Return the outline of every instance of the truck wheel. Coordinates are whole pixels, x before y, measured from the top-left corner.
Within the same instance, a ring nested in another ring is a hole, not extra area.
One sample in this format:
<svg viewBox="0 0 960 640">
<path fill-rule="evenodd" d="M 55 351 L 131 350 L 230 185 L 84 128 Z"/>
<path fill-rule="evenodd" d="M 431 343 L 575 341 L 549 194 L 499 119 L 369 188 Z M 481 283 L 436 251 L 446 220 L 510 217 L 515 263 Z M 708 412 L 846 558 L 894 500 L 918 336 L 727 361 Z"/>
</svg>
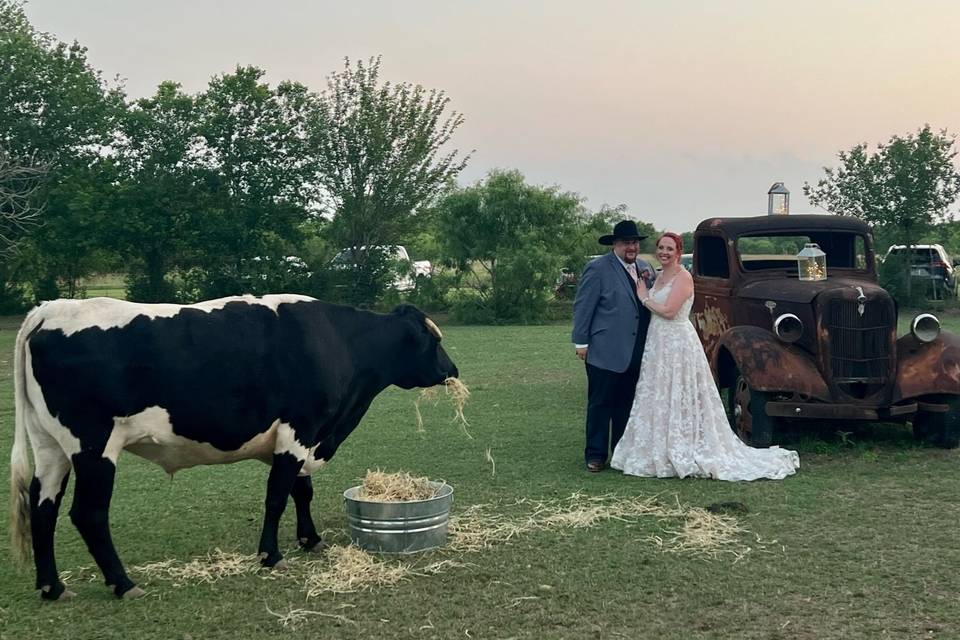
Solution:
<svg viewBox="0 0 960 640">
<path fill-rule="evenodd" d="M 775 420 L 766 414 L 765 407 L 769 394 L 751 389 L 742 375 L 737 372 L 734 383 L 728 390 L 727 407 L 730 424 L 732 429 L 742 441 L 751 446 L 760 448 L 770 446 L 772 442 Z"/>
<path fill-rule="evenodd" d="M 953 398 L 946 401 L 949 406 L 947 413 L 920 412 L 913 418 L 913 432 L 915 439 L 947 449 L 957 448 L 960 444 L 960 398 Z"/>
</svg>

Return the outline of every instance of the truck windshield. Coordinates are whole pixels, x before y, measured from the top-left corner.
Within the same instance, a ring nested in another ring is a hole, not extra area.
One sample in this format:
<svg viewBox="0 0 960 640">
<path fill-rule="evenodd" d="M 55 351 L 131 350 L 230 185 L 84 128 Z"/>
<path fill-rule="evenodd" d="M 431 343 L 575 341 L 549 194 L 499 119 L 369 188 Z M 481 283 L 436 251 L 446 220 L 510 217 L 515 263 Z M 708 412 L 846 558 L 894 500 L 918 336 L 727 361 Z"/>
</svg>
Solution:
<svg viewBox="0 0 960 640">
<path fill-rule="evenodd" d="M 804 233 L 751 235 L 738 237 L 736 245 L 742 268 L 747 271 L 775 270 L 792 274 L 797 272 L 797 254 L 806 243 L 816 243 L 826 253 L 827 267 L 847 269 L 867 270 L 867 246 L 864 236 L 853 233 L 811 231 Z"/>
</svg>

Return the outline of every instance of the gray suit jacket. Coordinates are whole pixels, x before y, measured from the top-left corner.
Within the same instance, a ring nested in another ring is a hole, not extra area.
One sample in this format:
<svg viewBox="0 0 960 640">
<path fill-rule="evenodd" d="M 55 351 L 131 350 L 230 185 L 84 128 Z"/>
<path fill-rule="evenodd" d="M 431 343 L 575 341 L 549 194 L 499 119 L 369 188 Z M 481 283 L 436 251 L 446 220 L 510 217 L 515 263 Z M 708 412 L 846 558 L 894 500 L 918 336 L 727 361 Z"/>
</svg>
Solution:
<svg viewBox="0 0 960 640">
<path fill-rule="evenodd" d="M 586 265 L 580 279 L 574 307 L 572 342 L 576 344 L 588 344 L 587 363 L 600 368 L 622 373 L 628 368 L 633 352 L 640 311 L 640 306 L 632 280 L 612 250 L 606 255 L 596 258 Z M 645 281 L 651 286 L 655 277 L 654 271 L 647 262 L 637 259 L 638 272 L 648 269 L 652 277 Z"/>
</svg>

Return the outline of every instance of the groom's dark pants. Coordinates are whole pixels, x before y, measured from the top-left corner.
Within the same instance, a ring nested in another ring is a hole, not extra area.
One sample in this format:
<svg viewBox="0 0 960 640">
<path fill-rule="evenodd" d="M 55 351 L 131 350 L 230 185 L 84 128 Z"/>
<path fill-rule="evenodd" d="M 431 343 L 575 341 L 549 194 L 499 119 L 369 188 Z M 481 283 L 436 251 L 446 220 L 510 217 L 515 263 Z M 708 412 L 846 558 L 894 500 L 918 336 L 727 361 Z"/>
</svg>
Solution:
<svg viewBox="0 0 960 640">
<path fill-rule="evenodd" d="M 606 462 L 609 453 L 618 443 L 624 432 L 634 398 L 646 337 L 646 330 L 650 318 L 647 314 L 638 325 L 638 333 L 630 363 L 625 372 L 615 372 L 586 364 L 588 391 L 585 458 L 586 462 L 597 461 Z"/>
</svg>

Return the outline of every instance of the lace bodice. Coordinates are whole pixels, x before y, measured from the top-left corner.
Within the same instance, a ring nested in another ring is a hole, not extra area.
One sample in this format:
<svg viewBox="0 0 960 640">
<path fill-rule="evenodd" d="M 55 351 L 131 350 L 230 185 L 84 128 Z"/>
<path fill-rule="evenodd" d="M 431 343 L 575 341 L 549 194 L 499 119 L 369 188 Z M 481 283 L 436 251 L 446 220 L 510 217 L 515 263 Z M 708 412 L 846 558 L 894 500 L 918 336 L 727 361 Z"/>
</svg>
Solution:
<svg viewBox="0 0 960 640">
<path fill-rule="evenodd" d="M 665 318 L 652 312 L 651 323 L 655 319 L 665 322 L 675 323 L 688 321 L 693 301 L 693 295 L 691 295 L 681 306 L 674 318 L 670 319 Z M 677 276 L 673 276 L 675 277 L 660 287 L 655 287 L 648 292 L 653 301 L 659 304 L 666 303 L 673 285 Z"/>
</svg>

